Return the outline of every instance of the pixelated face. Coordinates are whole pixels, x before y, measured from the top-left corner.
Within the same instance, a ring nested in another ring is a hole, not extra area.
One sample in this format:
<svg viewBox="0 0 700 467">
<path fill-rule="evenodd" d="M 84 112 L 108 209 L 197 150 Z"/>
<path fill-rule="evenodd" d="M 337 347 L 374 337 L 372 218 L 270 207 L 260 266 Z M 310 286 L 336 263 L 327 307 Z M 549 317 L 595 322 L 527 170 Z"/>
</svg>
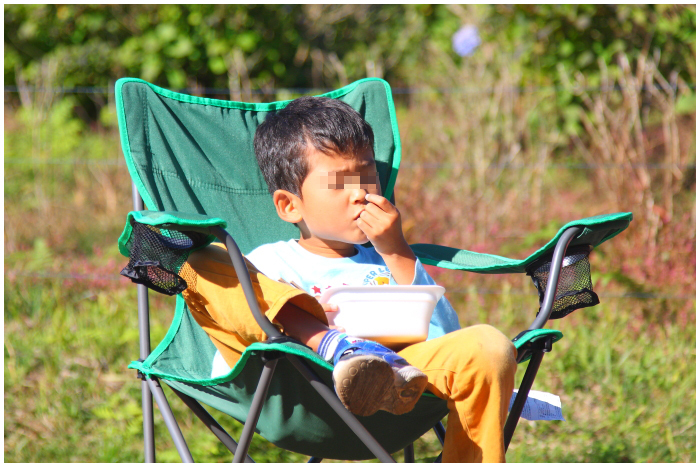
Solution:
<svg viewBox="0 0 700 467">
<path fill-rule="evenodd" d="M 373 187 L 379 185 L 378 178 L 378 173 L 372 169 L 365 172 L 357 172 L 353 171 L 341 172 L 319 172 L 319 179 L 320 183 L 319 188 L 324 189 L 363 189 L 370 193 Z"/>
<path fill-rule="evenodd" d="M 309 172 L 301 187 L 302 200 L 300 208 L 303 220 L 302 231 L 306 227 L 310 236 L 326 241 L 334 241 L 352 244 L 362 244 L 369 240 L 357 225 L 357 219 L 367 203 L 364 196 L 368 193 L 380 195 L 381 189 L 372 150 L 368 149 L 349 158 L 336 155 L 329 156 L 310 147 L 309 152 Z"/>
</svg>

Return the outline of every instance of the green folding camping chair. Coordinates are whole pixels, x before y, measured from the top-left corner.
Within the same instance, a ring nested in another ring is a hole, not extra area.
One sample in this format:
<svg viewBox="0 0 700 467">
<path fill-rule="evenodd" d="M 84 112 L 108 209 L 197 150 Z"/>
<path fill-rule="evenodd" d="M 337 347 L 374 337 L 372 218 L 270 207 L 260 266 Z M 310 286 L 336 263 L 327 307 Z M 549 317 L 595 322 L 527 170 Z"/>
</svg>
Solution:
<svg viewBox="0 0 700 467">
<path fill-rule="evenodd" d="M 253 149 L 254 132 L 268 114 L 284 107 L 289 101 L 252 104 L 203 98 L 172 92 L 138 79 L 124 78 L 116 82 L 116 99 L 122 147 L 133 182 L 134 211 L 129 213 L 118 247 L 130 261 L 121 273 L 137 283 L 141 358 L 129 365 L 141 377 L 146 462 L 155 462 L 152 396 L 157 403 L 183 462 L 193 460 L 159 382 L 163 380 L 233 453 L 235 462 L 251 460 L 247 453 L 254 432 L 283 449 L 311 456 L 310 462 L 319 462 L 322 458 L 348 460 L 376 459 L 392 463 L 391 453 L 404 449 L 405 460 L 413 461 L 412 443 L 432 428 L 442 443 L 445 433 L 440 421 L 448 412 L 446 402 L 426 392 L 412 411 L 400 416 L 381 411 L 369 417 L 355 417 L 341 404 L 332 387 L 332 367 L 307 347 L 279 333 L 259 310 L 242 256 L 261 244 L 295 238 L 298 230 L 278 218 L 264 180 L 257 167 Z M 577 309 L 599 303 L 592 289 L 588 257 L 592 248 L 622 232 L 633 218 L 629 212 L 576 220 L 565 225 L 549 242 L 522 261 L 436 245 L 418 244 L 410 246 L 424 264 L 488 274 L 527 273 L 538 288 L 540 311 L 532 325 L 513 339 L 518 352 L 518 362 L 530 361 L 505 426 L 505 440 L 507 449 L 543 356 L 562 335 L 559 331 L 543 328 L 548 319 L 560 318 Z M 212 363 L 217 349 L 191 315 L 180 293 L 187 285 L 178 273 L 190 253 L 217 240 L 226 245 L 255 319 L 270 337 L 268 341 L 251 344 L 228 375 L 211 379 Z M 384 197 L 392 199 L 400 161 L 401 148 L 391 90 L 384 80 L 368 78 L 323 95 L 342 100 L 358 111 L 373 128 L 375 140 L 374 152 Z M 177 296 L 173 321 L 163 341 L 151 353 L 147 288 Z M 237 444 L 221 427 L 199 402 L 226 413 L 245 425 Z"/>
</svg>

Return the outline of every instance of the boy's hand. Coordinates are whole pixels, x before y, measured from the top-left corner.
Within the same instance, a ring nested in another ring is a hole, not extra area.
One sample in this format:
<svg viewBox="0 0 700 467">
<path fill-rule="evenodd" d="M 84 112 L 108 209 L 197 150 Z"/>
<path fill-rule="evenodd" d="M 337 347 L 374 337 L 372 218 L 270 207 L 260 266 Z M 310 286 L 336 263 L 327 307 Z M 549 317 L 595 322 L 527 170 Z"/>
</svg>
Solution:
<svg viewBox="0 0 700 467">
<path fill-rule="evenodd" d="M 363 231 L 375 248 L 378 253 L 382 256 L 396 283 L 400 285 L 409 285 L 414 281 L 416 258 L 405 239 L 402 232 L 400 214 L 394 205 L 384 197 L 368 193 L 365 198 L 367 202 L 363 211 L 357 221 L 358 227 Z"/>
<path fill-rule="evenodd" d="M 333 304 L 326 303 L 322 303 L 321 305 L 324 311 L 324 312 L 328 313 L 333 312 L 337 312 L 339 309 L 337 305 Z M 345 332 L 345 328 L 339 326 L 333 325 L 329 325 L 329 328 L 332 329 L 338 330 L 340 332 Z"/>
<path fill-rule="evenodd" d="M 333 304 L 325 303 L 321 303 L 322 308 L 325 313 L 336 312 L 339 310 L 338 306 Z"/>
<path fill-rule="evenodd" d="M 397 208 L 387 199 L 381 196 L 373 194 L 367 194 L 365 198 L 367 202 L 363 211 L 357 221 L 358 227 L 365 233 L 377 252 L 384 257 L 386 255 L 413 255 L 403 235 L 400 214 Z"/>
</svg>

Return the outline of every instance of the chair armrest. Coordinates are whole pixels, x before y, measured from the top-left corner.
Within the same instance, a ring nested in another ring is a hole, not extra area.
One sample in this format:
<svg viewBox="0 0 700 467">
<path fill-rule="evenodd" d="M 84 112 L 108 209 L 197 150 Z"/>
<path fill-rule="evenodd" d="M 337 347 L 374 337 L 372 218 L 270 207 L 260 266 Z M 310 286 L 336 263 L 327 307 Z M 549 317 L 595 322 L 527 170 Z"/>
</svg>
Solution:
<svg viewBox="0 0 700 467">
<path fill-rule="evenodd" d="M 211 227 L 209 231 L 225 244 L 235 270 L 244 292 L 245 296 L 254 318 L 263 331 L 271 338 L 281 337 L 283 335 L 260 310 L 249 274 L 248 269 L 241 252 L 233 238 L 222 227 Z"/>
<path fill-rule="evenodd" d="M 546 289 L 544 299 L 541 305 L 540 312 L 531 325 L 528 330 L 540 329 L 544 327 L 552 312 L 557 290 L 559 285 L 559 275 L 561 271 L 565 254 L 568 247 L 572 239 L 583 231 L 582 227 L 573 226 L 566 229 L 563 234 L 558 240 L 554 250 L 549 273 L 548 286 Z M 557 284 L 552 288 L 551 284 Z"/>
<path fill-rule="evenodd" d="M 131 252 L 131 247 L 130 243 L 132 240 L 134 223 L 152 226 L 151 227 L 181 231 L 191 231 L 205 234 L 209 236 L 197 244 L 194 248 L 202 248 L 216 239 L 216 237 L 209 233 L 208 228 L 216 226 L 226 228 L 227 223 L 223 219 L 197 214 L 169 211 L 157 211 L 142 210 L 138 211 L 132 211 L 127 214 L 127 221 L 124 229 L 118 240 L 119 250 L 122 255 L 130 258 Z"/>
<path fill-rule="evenodd" d="M 632 219 L 632 213 L 617 213 L 581 219 L 570 222 L 562 227 L 559 231 L 549 242 L 526 258 L 521 260 L 438 245 L 426 244 L 414 244 L 409 246 L 423 263 L 449 269 L 462 270 L 479 273 L 493 274 L 514 273 L 524 273 L 530 265 L 545 257 L 552 255 L 557 243 L 567 229 L 571 227 L 582 227 L 581 233 L 576 237 L 571 239 L 570 246 L 587 245 L 595 247 L 617 235 L 628 227 Z"/>
<path fill-rule="evenodd" d="M 225 230 L 226 222 L 221 219 L 198 214 L 163 211 L 132 211 L 127 216 L 127 222 L 119 241 L 120 253 L 130 258 L 129 264 L 123 269 L 121 274 L 130 278 L 133 282 L 145 285 L 153 290 L 170 295 L 181 292 L 187 287 L 186 282 L 178 273 L 191 253 L 208 245 L 217 239 L 225 244 L 248 303 L 255 320 L 269 337 L 278 337 L 283 336 L 260 310 L 245 261 L 235 241 Z"/>
<path fill-rule="evenodd" d="M 632 213 L 619 213 L 578 220 L 567 224 L 544 246 L 523 260 L 517 260 L 494 255 L 479 253 L 436 245 L 420 244 L 410 245 L 416 255 L 424 263 L 446 268 L 493 274 L 525 272 L 532 277 L 539 291 L 540 311 L 528 330 L 543 328 L 548 319 L 559 319 L 577 309 L 599 304 L 598 296 L 592 291 L 588 254 L 592 248 L 613 237 L 626 229 L 632 219 Z M 565 265 L 567 269 L 564 276 L 565 280 L 560 283 L 560 274 Z M 556 294 L 561 286 L 561 293 Z"/>
</svg>

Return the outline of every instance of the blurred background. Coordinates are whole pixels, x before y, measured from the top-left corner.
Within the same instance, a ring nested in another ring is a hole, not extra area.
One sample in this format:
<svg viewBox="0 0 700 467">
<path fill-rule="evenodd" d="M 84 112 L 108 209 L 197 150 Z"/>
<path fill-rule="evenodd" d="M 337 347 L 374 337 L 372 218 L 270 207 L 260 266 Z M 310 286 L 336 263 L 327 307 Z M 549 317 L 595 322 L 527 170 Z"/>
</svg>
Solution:
<svg viewBox="0 0 700 467">
<path fill-rule="evenodd" d="M 510 462 L 695 462 L 696 430 L 696 260 L 696 6 L 658 5 L 452 5 L 235 5 L 5 5 L 4 10 L 4 308 L 4 457 L 7 462 L 137 462 L 143 459 L 140 383 L 126 365 L 139 357 L 135 288 L 118 274 L 125 262 L 115 245 L 131 205 L 131 183 L 119 143 L 113 86 L 118 77 L 138 77 L 172 90 L 219 99 L 266 102 L 325 92 L 368 76 L 385 78 L 393 87 L 404 159 L 395 190 L 408 243 L 435 243 L 516 258 L 529 256 L 572 219 L 627 210 L 635 215 L 630 228 L 592 253 L 593 283 L 602 303 L 549 324 L 566 336 L 545 358 L 534 388 L 560 395 L 566 422 L 521 422 L 507 455 Z M 537 293 L 526 276 L 487 276 L 430 269 L 437 282 L 444 286 L 463 326 L 487 322 L 513 337 L 528 326 L 538 308 Z M 229 461 L 231 456 L 175 396 L 170 398 L 196 461 Z M 169 327 L 174 300 L 151 294 L 153 348 Z M 269 461 L 305 461 L 307 457 L 281 451 L 257 436 L 250 454 Z M 156 408 L 158 461 L 180 461 Z M 441 450 L 430 433 L 416 443 L 417 461 L 431 461 Z M 217 413 L 218 421 L 237 438 L 241 428 Z"/>
</svg>

